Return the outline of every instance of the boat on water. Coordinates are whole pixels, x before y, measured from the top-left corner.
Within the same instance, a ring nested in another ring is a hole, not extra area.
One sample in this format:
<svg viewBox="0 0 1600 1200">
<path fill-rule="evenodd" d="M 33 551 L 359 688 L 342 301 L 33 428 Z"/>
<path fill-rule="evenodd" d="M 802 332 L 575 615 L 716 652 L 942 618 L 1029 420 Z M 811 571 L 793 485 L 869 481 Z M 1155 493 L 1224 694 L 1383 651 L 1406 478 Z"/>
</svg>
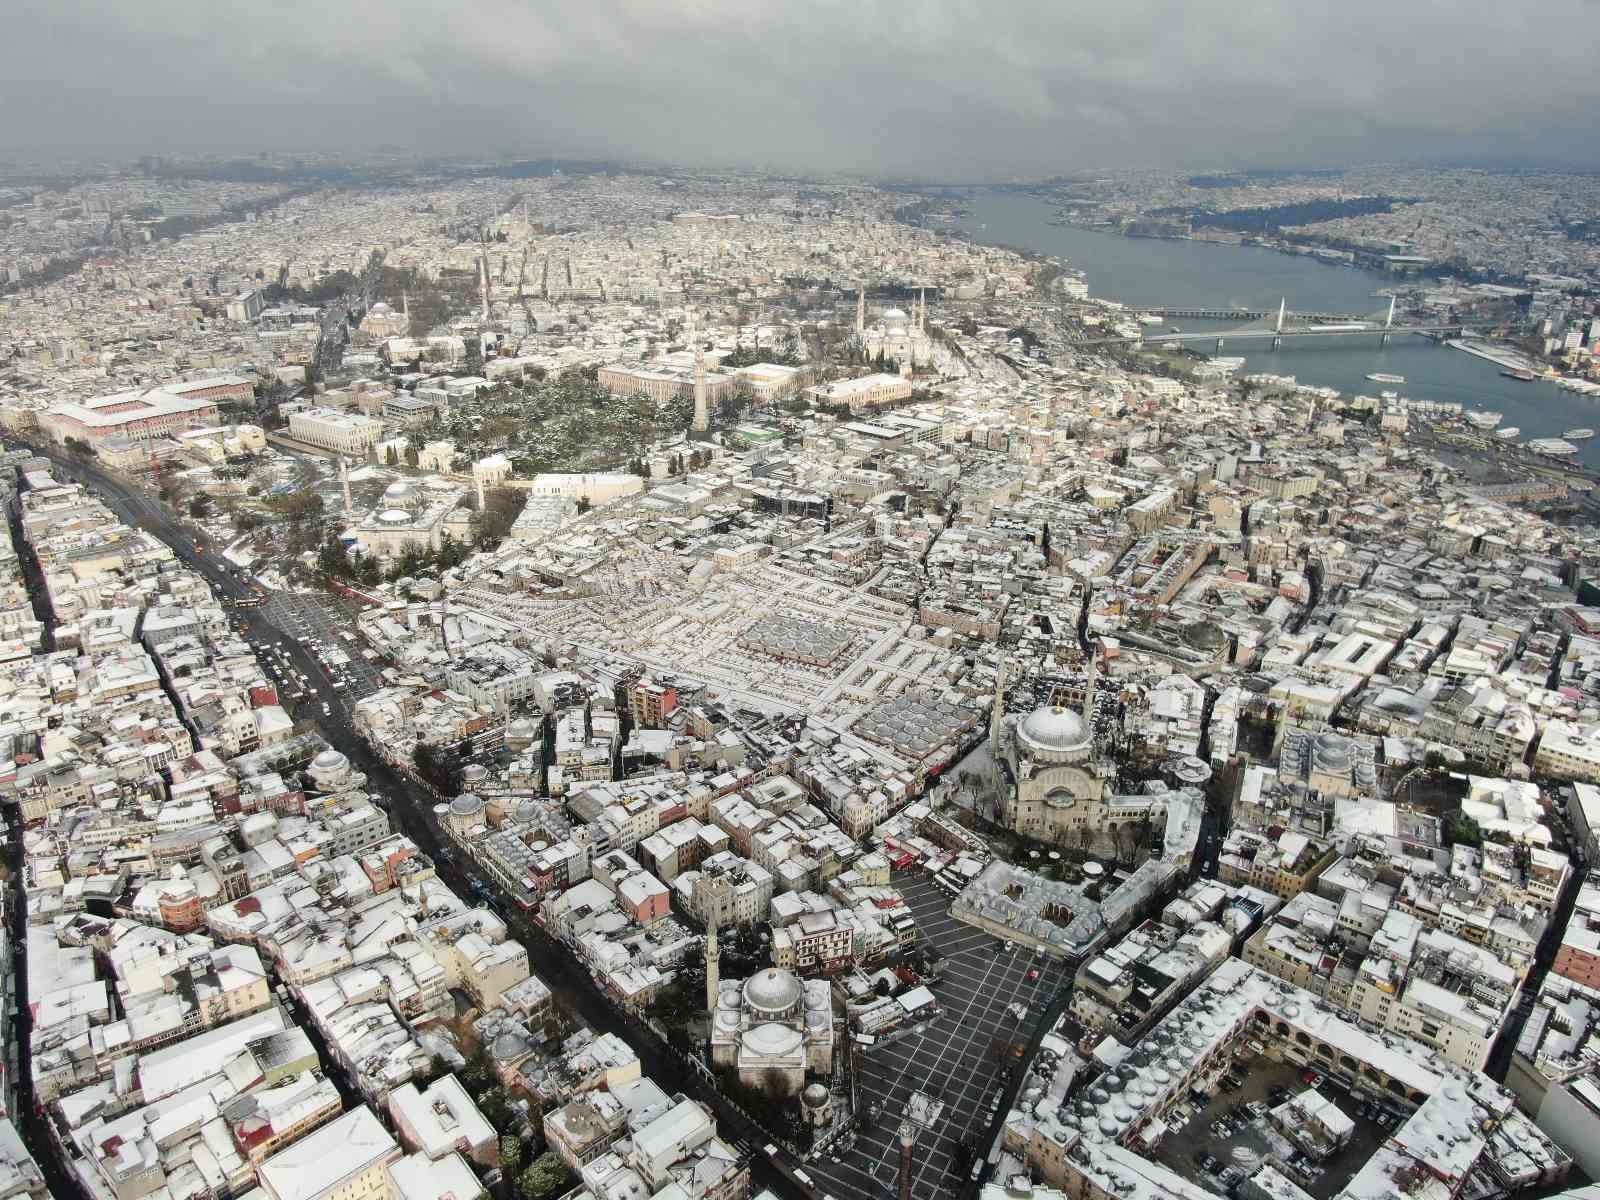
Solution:
<svg viewBox="0 0 1600 1200">
<path fill-rule="evenodd" d="M 1588 428 L 1576 428 L 1564 432 L 1562 436 L 1565 440 L 1572 441 L 1588 440 L 1595 436 L 1595 430 Z"/>
<path fill-rule="evenodd" d="M 1525 368 L 1510 368 L 1499 371 L 1500 376 L 1523 382 L 1531 382 L 1536 380 L 1537 376 L 1532 370 Z"/>
<path fill-rule="evenodd" d="M 1503 414 L 1487 410 L 1471 410 L 1465 414 L 1465 420 L 1471 425 L 1480 430 L 1490 430 L 1500 423 Z"/>
<path fill-rule="evenodd" d="M 1365 378 L 1370 381 L 1389 384 L 1403 384 L 1407 381 L 1403 375 L 1381 372 L 1367 373 Z"/>
<path fill-rule="evenodd" d="M 1508 441 L 1515 438 L 1521 432 L 1520 427 L 1514 426 L 1509 426 L 1496 429 L 1493 434 L 1495 438 Z"/>
<path fill-rule="evenodd" d="M 1541 438 L 1530 440 L 1526 445 L 1526 449 L 1536 454 L 1549 457 L 1568 457 L 1578 453 L 1578 447 L 1565 439 L 1557 438 Z"/>
</svg>

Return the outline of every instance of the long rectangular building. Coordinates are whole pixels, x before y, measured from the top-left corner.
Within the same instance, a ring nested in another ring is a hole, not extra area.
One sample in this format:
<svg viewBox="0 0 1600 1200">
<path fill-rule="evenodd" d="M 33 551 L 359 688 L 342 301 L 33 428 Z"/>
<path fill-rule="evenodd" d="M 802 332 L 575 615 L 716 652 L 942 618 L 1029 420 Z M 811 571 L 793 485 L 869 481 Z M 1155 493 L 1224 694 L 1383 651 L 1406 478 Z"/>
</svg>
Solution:
<svg viewBox="0 0 1600 1200">
<path fill-rule="evenodd" d="M 97 446 L 110 439 L 145 441 L 221 424 L 219 401 L 245 399 L 253 396 L 254 382 L 240 376 L 218 376 L 198 380 L 124 391 L 82 401 L 65 402 L 50 407 L 41 415 L 40 424 L 53 439 L 63 445 L 70 436 Z"/>
<path fill-rule="evenodd" d="M 628 396 L 645 395 L 658 404 L 680 397 L 692 397 L 695 389 L 694 371 L 691 367 L 630 365 L 617 363 L 600 367 L 597 376 L 598 384 L 613 395 Z M 717 371 L 706 371 L 705 382 L 708 402 L 714 405 L 737 386 L 738 381 L 731 375 Z"/>
</svg>

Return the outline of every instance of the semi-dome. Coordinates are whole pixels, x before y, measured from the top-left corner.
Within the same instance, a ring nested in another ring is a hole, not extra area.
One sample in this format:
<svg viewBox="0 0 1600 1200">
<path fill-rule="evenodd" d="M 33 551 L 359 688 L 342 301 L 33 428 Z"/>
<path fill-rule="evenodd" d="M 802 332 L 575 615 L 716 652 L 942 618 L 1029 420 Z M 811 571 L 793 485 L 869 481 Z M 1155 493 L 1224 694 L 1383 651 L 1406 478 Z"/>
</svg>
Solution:
<svg viewBox="0 0 1600 1200">
<path fill-rule="evenodd" d="M 1072 752 L 1086 749 L 1090 743 L 1090 734 L 1082 718 L 1071 710 L 1061 706 L 1045 706 L 1037 709 L 1022 722 L 1019 731 L 1022 739 L 1029 748 L 1049 752 Z"/>
<path fill-rule="evenodd" d="M 397 508 L 390 508 L 383 511 L 379 517 L 380 523 L 388 525 L 403 525 L 412 521 L 409 513 L 403 509 Z"/>
<path fill-rule="evenodd" d="M 803 1035 L 788 1026 L 774 1023 L 764 1023 L 747 1030 L 740 1039 L 745 1051 L 758 1058 L 779 1058 L 792 1056 L 800 1050 Z"/>
<path fill-rule="evenodd" d="M 801 1000 L 803 989 L 797 978 L 788 971 L 777 968 L 768 968 L 751 977 L 744 986 L 744 999 L 746 1006 L 758 1015 L 787 1014 L 795 1008 Z"/>
</svg>

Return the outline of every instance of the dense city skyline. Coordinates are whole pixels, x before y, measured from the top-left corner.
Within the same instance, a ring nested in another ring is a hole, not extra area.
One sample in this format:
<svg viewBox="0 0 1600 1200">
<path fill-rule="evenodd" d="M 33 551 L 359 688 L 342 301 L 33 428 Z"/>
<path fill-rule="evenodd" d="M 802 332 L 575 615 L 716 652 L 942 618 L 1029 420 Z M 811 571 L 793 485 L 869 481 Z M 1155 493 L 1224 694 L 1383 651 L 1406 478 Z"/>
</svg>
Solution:
<svg viewBox="0 0 1600 1200">
<path fill-rule="evenodd" d="M 1600 1200 L 1600 760 L 1600 174 L 1589 0 L 1534 4 L 1124 0 L 750 5 L 721 0 L 341 1 L 16 0 L 0 55 L 0 1138 L 0 1200 Z"/>
</svg>

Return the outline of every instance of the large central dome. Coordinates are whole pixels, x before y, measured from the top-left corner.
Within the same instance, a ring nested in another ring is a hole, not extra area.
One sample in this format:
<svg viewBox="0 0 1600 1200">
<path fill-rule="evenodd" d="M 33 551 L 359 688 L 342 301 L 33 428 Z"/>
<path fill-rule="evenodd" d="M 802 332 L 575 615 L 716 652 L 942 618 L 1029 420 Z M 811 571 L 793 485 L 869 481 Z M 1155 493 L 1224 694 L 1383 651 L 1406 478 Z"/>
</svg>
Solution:
<svg viewBox="0 0 1600 1200">
<path fill-rule="evenodd" d="M 790 972 L 776 968 L 769 968 L 751 977 L 746 983 L 744 989 L 744 1002 L 753 1014 L 769 1019 L 779 1015 L 789 1016 L 798 1006 L 803 992 L 801 984 Z"/>
<path fill-rule="evenodd" d="M 1023 721 L 1019 728 L 1020 737 L 1027 748 L 1048 753 L 1060 753 L 1080 751 L 1088 748 L 1091 741 L 1090 732 L 1082 719 L 1072 710 L 1059 706 L 1039 707 Z"/>
</svg>

